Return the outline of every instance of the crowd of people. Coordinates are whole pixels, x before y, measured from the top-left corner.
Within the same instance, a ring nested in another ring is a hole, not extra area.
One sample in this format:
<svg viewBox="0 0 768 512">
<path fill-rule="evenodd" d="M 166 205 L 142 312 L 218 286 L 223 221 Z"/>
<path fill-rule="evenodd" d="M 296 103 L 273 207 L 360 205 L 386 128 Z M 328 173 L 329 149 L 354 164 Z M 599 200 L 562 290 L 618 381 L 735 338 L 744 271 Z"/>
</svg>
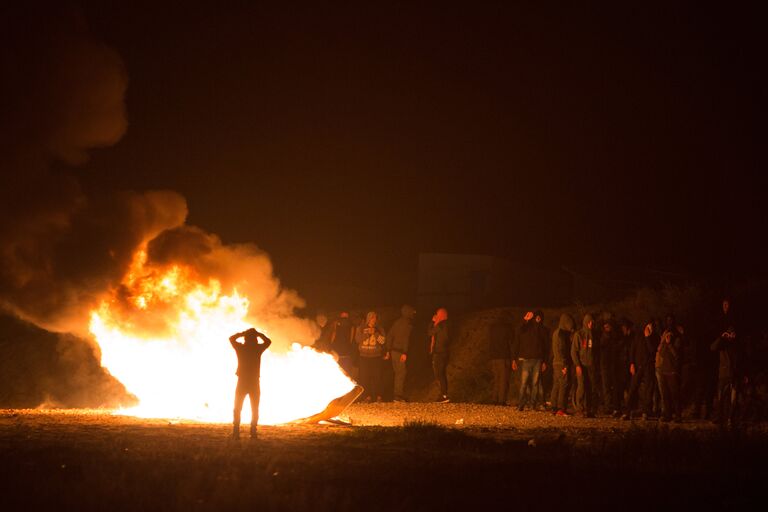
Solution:
<svg viewBox="0 0 768 512">
<path fill-rule="evenodd" d="M 709 419 L 722 424 L 732 424 L 745 415 L 749 402 L 757 400 L 753 378 L 759 375 L 764 378 L 761 361 L 765 356 L 765 347 L 752 344 L 740 321 L 732 312 L 730 299 L 723 299 L 719 315 L 706 326 L 699 326 L 692 335 L 671 313 L 663 319 L 652 318 L 638 325 L 626 318 L 617 319 L 609 312 L 584 315 L 579 325 L 567 312 L 561 315 L 556 329 L 551 333 L 544 325 L 542 312 L 528 311 L 516 329 L 510 322 L 498 321 L 490 328 L 489 345 L 493 378 L 493 402 L 508 405 L 510 373 L 520 371 L 517 408 L 521 411 L 528 407 L 562 416 L 576 414 L 586 417 L 604 414 L 629 420 L 635 418 L 680 422 L 685 409 L 693 419 Z M 549 367 L 550 379 L 544 379 Z M 547 380 L 550 389 L 545 393 Z"/>
<path fill-rule="evenodd" d="M 516 406 L 518 410 L 548 411 L 559 416 L 579 415 L 592 418 L 599 414 L 628 419 L 638 418 L 680 422 L 685 409 L 692 418 L 710 419 L 727 425 L 738 420 L 739 411 L 751 396 L 750 380 L 755 361 L 740 322 L 732 312 L 730 299 L 725 299 L 716 318 L 707 326 L 698 326 L 693 335 L 669 313 L 664 319 L 653 318 L 638 324 L 626 318 L 617 318 L 610 312 L 584 315 L 578 323 L 570 314 L 562 314 L 552 333 L 545 325 L 543 311 L 527 311 L 516 326 L 513 319 L 499 319 L 489 327 L 487 342 L 492 377 L 491 402 L 498 405 Z M 415 309 L 405 304 L 399 317 L 386 331 L 381 325 L 377 313 L 373 311 L 354 319 L 345 311 L 330 321 L 323 315 L 317 315 L 321 333 L 315 344 L 316 349 L 335 353 L 342 369 L 364 387 L 363 402 L 381 401 L 387 387 L 393 391 L 394 401 L 404 401 L 408 356 L 413 338 L 423 340 L 430 356 L 439 402 L 449 402 L 447 369 L 451 345 L 447 309 L 436 310 L 424 336 L 413 336 Z"/>
</svg>

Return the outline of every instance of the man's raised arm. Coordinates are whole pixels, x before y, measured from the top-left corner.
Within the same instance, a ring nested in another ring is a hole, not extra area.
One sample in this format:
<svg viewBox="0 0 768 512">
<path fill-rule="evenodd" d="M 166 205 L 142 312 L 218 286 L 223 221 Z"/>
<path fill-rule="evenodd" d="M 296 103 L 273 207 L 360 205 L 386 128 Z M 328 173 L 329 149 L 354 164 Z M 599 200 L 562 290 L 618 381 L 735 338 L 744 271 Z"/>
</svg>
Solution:
<svg viewBox="0 0 768 512">
<path fill-rule="evenodd" d="M 259 332 L 257 336 L 264 342 L 259 344 L 264 346 L 264 350 L 266 350 L 272 343 L 271 339 L 269 338 L 264 334 Z"/>
<path fill-rule="evenodd" d="M 236 341 L 237 339 L 243 335 L 242 331 L 238 333 L 234 334 L 233 335 L 229 337 L 229 341 L 233 347 L 238 344 Z"/>
</svg>

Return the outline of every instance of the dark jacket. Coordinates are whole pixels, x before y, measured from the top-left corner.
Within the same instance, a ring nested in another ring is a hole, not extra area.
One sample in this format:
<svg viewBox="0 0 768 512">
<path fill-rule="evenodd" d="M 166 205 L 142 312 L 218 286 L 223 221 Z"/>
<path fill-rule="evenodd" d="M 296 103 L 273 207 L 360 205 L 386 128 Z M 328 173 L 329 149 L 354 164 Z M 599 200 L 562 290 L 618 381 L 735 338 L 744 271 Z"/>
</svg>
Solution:
<svg viewBox="0 0 768 512">
<path fill-rule="evenodd" d="M 241 381 L 255 382 L 259 380 L 260 376 L 260 372 L 261 358 L 264 351 L 271 345 L 271 341 L 268 340 L 263 343 L 239 343 L 235 341 L 231 341 L 231 345 L 235 350 L 238 361 L 238 365 L 236 374 Z"/>
<path fill-rule="evenodd" d="M 636 333 L 632 342 L 629 355 L 629 363 L 634 365 L 638 368 L 643 368 L 655 364 L 655 354 L 659 344 L 659 338 L 655 333 L 648 337 L 645 336 L 644 333 Z"/>
<path fill-rule="evenodd" d="M 574 333 L 573 340 L 571 347 L 571 358 L 575 366 L 585 366 L 590 367 L 597 362 L 596 355 L 596 348 L 593 335 L 593 330 L 588 327 L 588 324 L 593 321 L 592 316 L 588 314 L 584 316 L 582 328 Z"/>
<path fill-rule="evenodd" d="M 450 343 L 448 331 L 447 320 L 435 325 L 430 325 L 428 332 L 430 339 L 430 345 L 432 342 L 432 338 L 434 338 L 433 353 L 437 354 L 448 353 Z"/>
<path fill-rule="evenodd" d="M 552 333 L 552 343 L 551 348 L 552 352 L 553 364 L 561 364 L 566 365 L 570 363 L 570 351 L 575 323 L 573 319 L 570 315 L 563 313 L 560 318 L 558 328 Z"/>
<path fill-rule="evenodd" d="M 515 359 L 539 359 L 544 360 L 546 356 L 546 340 L 545 342 L 543 327 L 533 320 L 526 321 L 517 329 L 512 357 Z"/>
<path fill-rule="evenodd" d="M 401 310 L 402 316 L 391 326 L 386 338 L 386 352 L 395 351 L 407 354 L 410 342 L 410 339 L 413 327 L 413 314 L 416 312 L 409 306 L 404 306 Z"/>
<path fill-rule="evenodd" d="M 512 345 L 514 340 L 514 332 L 511 324 L 501 321 L 492 323 L 489 329 L 489 359 L 500 359 L 509 360 L 511 356 Z"/>
<path fill-rule="evenodd" d="M 352 326 L 351 321 L 347 318 L 338 318 L 333 323 L 333 330 L 331 338 L 331 349 L 340 356 L 351 356 L 353 353 Z"/>
<path fill-rule="evenodd" d="M 673 332 L 669 343 L 663 341 L 663 335 L 658 347 L 656 355 L 655 364 L 656 369 L 663 374 L 673 374 L 678 372 L 681 346 L 681 339 L 677 332 Z"/>
</svg>

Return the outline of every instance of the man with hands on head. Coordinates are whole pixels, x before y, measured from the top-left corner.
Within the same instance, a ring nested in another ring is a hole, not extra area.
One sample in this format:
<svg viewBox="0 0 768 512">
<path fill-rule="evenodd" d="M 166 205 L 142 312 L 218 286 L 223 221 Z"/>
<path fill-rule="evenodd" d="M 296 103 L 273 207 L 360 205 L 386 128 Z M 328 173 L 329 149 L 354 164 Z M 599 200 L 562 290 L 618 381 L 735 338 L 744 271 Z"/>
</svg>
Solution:
<svg viewBox="0 0 768 512">
<path fill-rule="evenodd" d="M 272 341 L 264 334 L 251 328 L 230 336 L 229 340 L 237 355 L 238 363 L 237 371 L 238 381 L 236 389 L 233 416 L 233 439 L 239 439 L 241 412 L 246 395 L 249 396 L 252 414 L 250 434 L 252 438 L 257 437 L 257 428 L 259 413 L 260 389 L 260 371 L 261 357 L 264 351 L 271 345 Z M 242 344 L 236 341 L 242 337 L 244 341 Z"/>
</svg>

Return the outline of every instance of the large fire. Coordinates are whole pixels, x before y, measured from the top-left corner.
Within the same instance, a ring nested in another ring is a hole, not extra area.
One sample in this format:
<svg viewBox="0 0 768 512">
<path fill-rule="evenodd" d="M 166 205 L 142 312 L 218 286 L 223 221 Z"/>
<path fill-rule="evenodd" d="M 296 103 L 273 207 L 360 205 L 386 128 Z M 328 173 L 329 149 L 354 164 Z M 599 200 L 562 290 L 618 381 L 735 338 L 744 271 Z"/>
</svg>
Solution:
<svg viewBox="0 0 768 512">
<path fill-rule="evenodd" d="M 139 399 L 139 405 L 124 412 L 135 416 L 169 418 L 177 417 L 215 422 L 231 421 L 236 379 L 236 356 L 228 341 L 230 335 L 257 324 L 259 319 L 249 319 L 249 300 L 233 289 L 227 295 L 218 280 L 199 281 L 192 269 L 176 265 L 160 270 L 146 269 L 146 253 L 139 252 L 120 290 L 91 314 L 90 329 L 101 349 L 103 365 Z M 260 418 L 261 424 L 277 424 L 307 417 L 322 411 L 330 401 L 350 391 L 355 385 L 341 370 L 331 355 L 322 353 L 281 338 L 281 333 L 265 331 L 275 342 L 262 358 Z M 251 417 L 247 399 L 243 412 L 244 423 Z M 289 350 L 280 353 L 280 345 Z"/>
</svg>

